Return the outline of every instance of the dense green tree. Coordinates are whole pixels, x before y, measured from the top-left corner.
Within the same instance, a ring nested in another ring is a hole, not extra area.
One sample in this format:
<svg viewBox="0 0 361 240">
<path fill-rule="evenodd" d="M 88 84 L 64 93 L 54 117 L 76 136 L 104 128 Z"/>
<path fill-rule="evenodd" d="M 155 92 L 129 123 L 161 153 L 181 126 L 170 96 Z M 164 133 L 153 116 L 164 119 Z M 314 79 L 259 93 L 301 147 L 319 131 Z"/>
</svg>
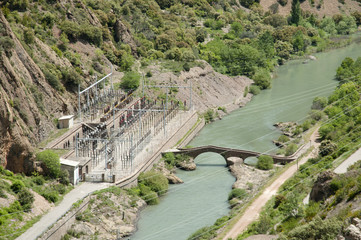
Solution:
<svg viewBox="0 0 361 240">
<path fill-rule="evenodd" d="M 240 0 L 240 4 L 245 7 L 248 8 L 249 8 L 255 3 L 259 3 L 259 0 Z"/>
<path fill-rule="evenodd" d="M 59 157 L 56 153 L 51 150 L 45 150 L 41 152 L 36 154 L 36 160 L 40 162 L 44 172 L 44 174 L 52 178 L 58 178 L 61 172 L 61 168 Z"/>
<path fill-rule="evenodd" d="M 258 41 L 258 45 L 260 50 L 264 52 L 265 56 L 269 59 L 271 59 L 273 58 L 275 54 L 274 39 L 270 31 L 267 31 L 265 32 L 259 36 Z"/>
<path fill-rule="evenodd" d="M 301 20 L 302 14 L 301 16 L 301 11 L 300 4 L 299 0 L 292 0 L 291 17 L 290 21 L 291 21 L 292 24 L 299 25 L 299 24 Z"/>
<path fill-rule="evenodd" d="M 139 87 L 140 83 L 140 77 L 139 73 L 131 71 L 130 72 L 126 72 L 123 77 L 121 82 L 120 87 L 125 90 L 136 89 Z"/>
<path fill-rule="evenodd" d="M 298 31 L 295 35 L 292 42 L 293 48 L 295 52 L 305 51 L 306 47 L 303 33 L 300 31 Z"/>
<path fill-rule="evenodd" d="M 266 89 L 271 87 L 271 77 L 269 71 L 263 68 L 259 68 L 253 76 L 252 78 L 257 86 L 258 86 L 262 89 Z"/>
<path fill-rule="evenodd" d="M 167 179 L 162 173 L 151 170 L 152 171 L 144 172 L 146 173 L 141 173 L 138 178 L 138 182 L 141 184 L 143 184 L 148 187 L 153 191 L 157 193 L 159 196 L 164 194 L 167 192 L 168 188 L 168 181 Z"/>
<path fill-rule="evenodd" d="M 259 169 L 264 170 L 268 170 L 273 168 L 273 161 L 272 157 L 266 155 L 262 155 L 258 157 L 258 161 L 256 167 Z"/>
<path fill-rule="evenodd" d="M 164 9 L 167 8 L 171 7 L 172 5 L 176 3 L 176 1 L 174 0 L 155 0 L 158 4 L 160 8 Z"/>
</svg>

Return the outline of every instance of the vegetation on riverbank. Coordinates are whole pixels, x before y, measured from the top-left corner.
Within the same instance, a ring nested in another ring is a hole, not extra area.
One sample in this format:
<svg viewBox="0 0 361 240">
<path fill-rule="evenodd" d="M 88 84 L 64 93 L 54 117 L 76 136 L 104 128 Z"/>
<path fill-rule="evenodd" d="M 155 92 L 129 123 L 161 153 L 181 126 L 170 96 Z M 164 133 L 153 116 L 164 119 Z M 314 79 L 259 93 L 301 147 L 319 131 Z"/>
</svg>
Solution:
<svg viewBox="0 0 361 240">
<path fill-rule="evenodd" d="M 350 222 L 353 217 L 361 217 L 359 210 L 351 207 L 360 203 L 360 191 L 358 181 L 361 171 L 359 162 L 350 168 L 347 173 L 331 178 L 329 185 L 330 191 L 326 198 L 304 205 L 303 200 L 314 185 L 317 176 L 326 170 L 335 168 L 335 163 L 343 159 L 360 146 L 361 142 L 359 138 L 361 123 L 359 118 L 361 101 L 359 96 L 360 92 L 361 77 L 359 69 L 361 58 L 354 60 L 346 58 L 342 63 L 336 74 L 340 84 L 333 94 L 327 98 L 327 104 L 324 105 L 322 110 L 327 117 L 321 124 L 320 132 L 321 144 L 318 157 L 311 159 L 305 164 L 301 166 L 299 172 L 282 186 L 278 194 L 268 203 L 259 220 L 251 225 L 247 231 L 237 239 L 242 239 L 250 235 L 259 234 L 281 234 L 281 239 L 291 239 L 320 238 L 327 236 L 333 238 L 340 234 L 344 234 L 343 230 Z"/>
</svg>

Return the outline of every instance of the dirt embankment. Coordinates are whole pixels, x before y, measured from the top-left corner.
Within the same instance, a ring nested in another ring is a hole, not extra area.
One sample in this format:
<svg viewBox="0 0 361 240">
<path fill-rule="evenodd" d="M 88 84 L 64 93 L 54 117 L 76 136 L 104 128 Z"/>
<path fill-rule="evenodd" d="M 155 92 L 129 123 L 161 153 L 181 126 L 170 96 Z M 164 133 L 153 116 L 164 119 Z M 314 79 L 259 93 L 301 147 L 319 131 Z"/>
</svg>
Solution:
<svg viewBox="0 0 361 240">
<path fill-rule="evenodd" d="M 217 110 L 220 107 L 225 107 L 228 113 L 244 105 L 251 100 L 252 94 L 248 93 L 245 97 L 244 94 L 245 89 L 250 86 L 253 82 L 252 80 L 244 76 L 240 76 L 232 77 L 218 73 L 206 62 L 202 61 L 202 67 L 195 67 L 190 69 L 190 71 L 182 71 L 179 76 L 178 76 L 171 72 L 162 72 L 160 65 L 152 65 L 146 68 L 144 72 L 151 71 L 152 77 L 148 79 L 152 84 L 161 85 L 190 86 L 190 81 L 192 86 L 192 96 L 190 96 L 189 88 L 179 88 L 175 96 L 178 99 L 189 104 L 190 99 L 191 97 L 192 105 L 198 112 L 204 112 L 209 108 Z M 224 111 L 219 111 L 219 114 L 224 115 Z"/>
<path fill-rule="evenodd" d="M 302 10 L 306 12 L 310 12 L 319 16 L 319 17 L 328 16 L 332 16 L 336 14 L 344 14 L 349 15 L 356 11 L 361 11 L 361 6 L 357 1 L 351 0 L 345 0 L 343 4 L 342 1 L 336 0 L 329 0 L 325 1 L 321 0 L 315 0 L 313 4 L 311 4 L 311 1 L 303 1 L 300 5 Z M 278 4 L 278 14 L 285 16 L 290 15 L 291 8 L 292 4 L 292 0 L 288 0 L 286 5 L 282 6 Z M 270 10 L 271 6 L 278 3 L 278 0 L 261 0 L 259 4 L 263 7 L 264 11 Z"/>
</svg>

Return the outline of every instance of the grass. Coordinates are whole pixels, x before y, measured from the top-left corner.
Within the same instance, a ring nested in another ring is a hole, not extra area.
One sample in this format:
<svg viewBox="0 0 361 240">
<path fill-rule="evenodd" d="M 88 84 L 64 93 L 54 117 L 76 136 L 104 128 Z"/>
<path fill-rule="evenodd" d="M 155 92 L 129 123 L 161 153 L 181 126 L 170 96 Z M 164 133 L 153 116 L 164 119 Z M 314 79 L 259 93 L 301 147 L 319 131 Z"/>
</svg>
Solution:
<svg viewBox="0 0 361 240">
<path fill-rule="evenodd" d="M 49 137 L 38 144 L 38 148 L 44 148 L 51 142 L 56 139 L 60 137 L 68 131 L 71 129 L 57 129 L 59 130 L 55 130 L 50 133 Z"/>
</svg>

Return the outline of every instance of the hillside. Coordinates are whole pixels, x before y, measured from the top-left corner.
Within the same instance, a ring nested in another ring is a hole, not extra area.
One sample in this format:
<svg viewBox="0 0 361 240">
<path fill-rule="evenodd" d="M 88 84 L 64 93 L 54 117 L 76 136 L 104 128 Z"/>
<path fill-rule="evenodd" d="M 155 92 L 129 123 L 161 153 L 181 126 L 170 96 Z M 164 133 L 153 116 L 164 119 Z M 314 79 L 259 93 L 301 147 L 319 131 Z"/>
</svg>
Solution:
<svg viewBox="0 0 361 240">
<path fill-rule="evenodd" d="M 139 87 L 141 76 L 145 76 L 144 83 L 189 85 L 188 80 L 192 79 L 194 99 L 200 112 L 232 103 L 231 110 L 248 100 L 243 100 L 244 91 L 254 93 L 270 87 L 270 73 L 275 66 L 292 57 L 323 50 L 336 45 L 328 40 L 330 36 L 353 33 L 360 22 L 359 16 L 349 17 L 342 15 L 334 19 L 327 18 L 317 22 L 312 16 L 304 15 L 301 22 L 292 23 L 282 16 L 263 12 L 257 5 L 251 6 L 253 2 L 217 0 L 211 1 L 174 0 L 126 1 L 117 0 L 107 1 L 94 0 L 36 1 L 23 0 L 15 1 L 4 0 L 0 2 L 1 10 L 0 16 L 1 30 L 0 35 L 1 57 L 0 134 L 1 132 L 0 153 L 1 165 L 15 172 L 32 172 L 36 167 L 34 163 L 34 154 L 37 144 L 57 130 L 57 122 L 59 117 L 70 114 L 78 115 L 77 97 L 78 83 L 82 90 L 91 83 L 110 72 L 112 63 L 114 71 L 113 79 L 117 88 Z M 135 85 L 121 85 L 122 78 L 127 71 L 135 76 Z M 172 91 L 172 99 L 184 102 L 187 90 Z M 158 89 L 149 89 L 149 96 L 164 99 L 166 92 Z M 245 88 L 252 82 L 246 78 L 240 78 L 241 74 L 254 80 L 254 86 Z M 347 0 L 344 7 L 352 7 L 354 3 Z"/>
<path fill-rule="evenodd" d="M 304 11 L 298 10 L 290 18 L 291 0 L 283 7 L 274 5 L 275 1 L 261 1 L 259 6 L 255 0 L 87 0 L 1 0 L 0 9 L 0 165 L 6 169 L 0 168 L 1 177 L 0 188 L 3 218 L 0 223 L 21 224 L 45 211 L 67 191 L 67 182 L 60 184 L 67 176 L 59 173 L 54 175 L 53 180 L 45 181 L 40 175 L 45 173 L 37 163 L 36 153 L 42 150 L 39 143 L 50 141 L 49 136 L 65 133 L 57 129 L 60 116 L 78 113 L 78 88 L 83 89 L 109 73 L 113 70 L 112 82 L 106 82 L 104 88 L 109 89 L 114 83 L 115 89 L 125 92 L 136 88 L 134 96 L 141 96 L 143 85 L 172 85 L 167 91 L 153 86 L 145 87 L 146 97 L 162 101 L 167 100 L 185 104 L 190 95 L 188 87 L 179 89 L 174 86 L 192 86 L 192 104 L 201 114 L 207 112 L 209 119 L 213 119 L 215 114 L 223 114 L 244 105 L 252 95 L 272 86 L 271 78 L 274 68 L 293 58 L 307 57 L 313 53 L 349 44 L 351 40 L 347 35 L 354 33 L 361 23 L 360 5 L 357 1 L 345 0 L 344 4 L 335 0 L 315 2 L 313 8 L 307 0 L 300 4 Z M 45 202 L 43 210 L 31 216 L 29 205 L 41 205 Z M 19 184 L 19 179 L 25 187 L 25 194 L 11 188 Z M 33 196 L 34 202 L 22 202 L 24 196 Z M 8 229 L 9 234 L 18 233 L 16 226 Z M 13 213 L 24 212 L 25 216 L 18 214 L 13 218 Z M 308 14 L 307 9 L 318 16 Z M 335 137 L 331 136 L 324 135 L 325 139 Z M 337 43 L 330 40 L 338 38 Z"/>
</svg>

